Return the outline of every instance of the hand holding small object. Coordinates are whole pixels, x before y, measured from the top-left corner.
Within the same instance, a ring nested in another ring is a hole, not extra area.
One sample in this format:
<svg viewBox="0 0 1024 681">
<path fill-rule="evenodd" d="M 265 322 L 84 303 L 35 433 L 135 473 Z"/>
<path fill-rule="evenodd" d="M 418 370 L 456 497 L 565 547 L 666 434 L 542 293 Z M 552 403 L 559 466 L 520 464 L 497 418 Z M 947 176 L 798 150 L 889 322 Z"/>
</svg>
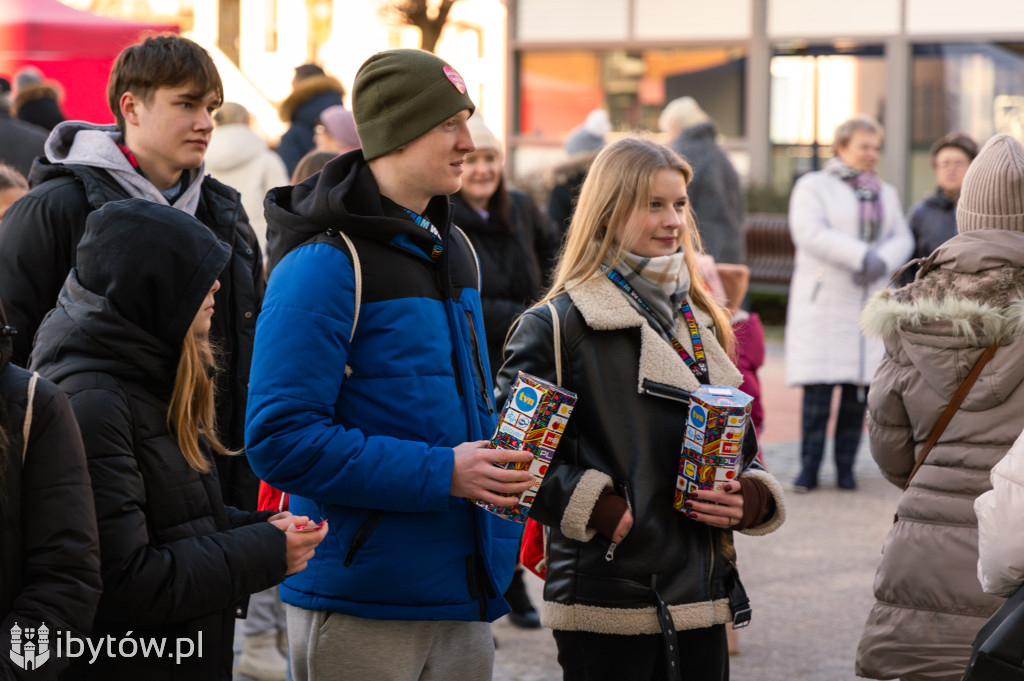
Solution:
<svg viewBox="0 0 1024 681">
<path fill-rule="evenodd" d="M 885 261 L 880 258 L 873 250 L 869 250 L 864 257 L 861 270 L 852 275 L 853 281 L 858 285 L 863 286 L 885 275 L 887 268 Z"/>
<path fill-rule="evenodd" d="M 533 453 L 526 451 L 495 449 L 487 448 L 488 440 L 462 443 L 454 448 L 454 459 L 450 494 L 455 497 L 474 498 L 500 506 L 510 506 L 516 504 L 518 495 L 530 488 L 534 481 L 533 475 L 528 470 L 507 470 L 496 465 L 510 462 L 517 463 L 530 463 L 533 459 Z"/>
<path fill-rule="evenodd" d="M 687 493 L 684 505 L 684 510 L 688 517 L 698 522 L 704 523 L 710 526 L 726 529 L 736 526 L 742 520 L 744 503 L 741 492 L 741 485 L 737 482 L 731 482 L 726 484 L 723 491 L 703 490 L 697 490 Z"/>
</svg>

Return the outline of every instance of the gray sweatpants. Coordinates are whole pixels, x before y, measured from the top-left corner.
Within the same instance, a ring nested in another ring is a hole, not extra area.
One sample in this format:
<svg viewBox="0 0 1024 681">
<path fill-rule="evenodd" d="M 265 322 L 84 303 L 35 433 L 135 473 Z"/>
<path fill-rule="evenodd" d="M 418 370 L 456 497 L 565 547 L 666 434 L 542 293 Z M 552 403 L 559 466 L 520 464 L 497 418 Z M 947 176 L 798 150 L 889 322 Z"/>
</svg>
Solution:
<svg viewBox="0 0 1024 681">
<path fill-rule="evenodd" d="M 298 681 L 491 681 L 494 660 L 494 648 L 490 625 L 484 622 L 371 620 L 334 612 L 308 610 L 286 605 L 289 644 L 293 678 Z"/>
</svg>

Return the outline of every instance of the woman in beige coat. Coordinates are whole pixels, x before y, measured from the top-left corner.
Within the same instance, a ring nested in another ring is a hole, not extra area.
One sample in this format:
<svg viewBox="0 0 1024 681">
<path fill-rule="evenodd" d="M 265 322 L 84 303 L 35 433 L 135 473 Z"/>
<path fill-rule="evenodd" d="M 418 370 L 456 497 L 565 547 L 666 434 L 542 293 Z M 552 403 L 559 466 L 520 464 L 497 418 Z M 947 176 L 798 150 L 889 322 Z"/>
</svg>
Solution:
<svg viewBox="0 0 1024 681">
<path fill-rule="evenodd" d="M 966 174 L 957 216 L 958 234 L 925 259 L 914 282 L 901 289 L 881 293 L 867 306 L 862 319 L 866 332 L 883 337 L 887 352 L 876 373 L 868 397 L 871 452 L 887 480 L 903 488 L 921 449 L 943 410 L 986 347 L 995 342 L 1000 345 L 899 501 L 896 521 L 886 538 L 873 589 L 877 600 L 868 617 L 857 655 L 857 674 L 868 678 L 910 681 L 959 681 L 966 667 L 973 638 L 989 616 L 1002 604 L 1002 598 L 984 593 L 977 579 L 978 535 L 974 499 L 990 488 L 989 471 L 1005 455 L 1024 425 L 1024 147 L 1007 135 L 991 139 Z"/>
</svg>

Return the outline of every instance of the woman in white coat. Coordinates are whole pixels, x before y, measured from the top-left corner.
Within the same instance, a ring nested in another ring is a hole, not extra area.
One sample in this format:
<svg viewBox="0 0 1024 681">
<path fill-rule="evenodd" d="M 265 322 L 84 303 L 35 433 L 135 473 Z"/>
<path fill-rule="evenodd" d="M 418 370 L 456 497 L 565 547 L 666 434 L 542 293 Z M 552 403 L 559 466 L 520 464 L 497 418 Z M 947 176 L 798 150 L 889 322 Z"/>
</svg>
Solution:
<svg viewBox="0 0 1024 681">
<path fill-rule="evenodd" d="M 839 125 L 834 136 L 835 157 L 820 171 L 809 173 L 796 182 L 790 201 L 789 226 L 797 255 L 789 294 L 785 338 L 787 384 L 804 386 L 802 413 L 801 471 L 792 488 L 806 492 L 817 487 L 834 387 L 841 386 L 834 445 L 838 487 L 854 489 L 853 465 L 863 426 L 867 388 L 884 351 L 880 340 L 865 338 L 859 327 L 860 312 L 870 296 L 885 286 L 893 272 L 905 263 L 913 250 L 913 238 L 904 220 L 903 211 L 894 187 L 878 180 L 875 170 L 879 158 L 883 132 L 879 122 L 861 114 Z"/>
</svg>

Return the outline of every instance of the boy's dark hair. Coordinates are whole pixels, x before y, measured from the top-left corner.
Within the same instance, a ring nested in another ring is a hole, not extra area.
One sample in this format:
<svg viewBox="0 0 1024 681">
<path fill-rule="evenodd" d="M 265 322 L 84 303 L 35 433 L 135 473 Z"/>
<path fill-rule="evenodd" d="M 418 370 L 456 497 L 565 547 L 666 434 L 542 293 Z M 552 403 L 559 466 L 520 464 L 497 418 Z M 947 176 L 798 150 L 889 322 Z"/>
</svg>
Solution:
<svg viewBox="0 0 1024 681">
<path fill-rule="evenodd" d="M 972 162 L 979 152 L 979 148 L 976 142 L 966 134 L 962 132 L 952 132 L 935 141 L 930 149 L 930 156 L 933 162 L 938 153 L 944 148 L 951 147 L 959 149 L 965 153 Z"/>
<path fill-rule="evenodd" d="M 125 92 L 130 92 L 148 103 L 159 87 L 177 87 L 191 83 L 194 87 L 195 93 L 202 96 L 211 91 L 216 93 L 218 106 L 224 101 L 223 85 L 215 64 L 207 51 L 195 42 L 174 33 L 148 37 L 140 43 L 125 48 L 118 56 L 113 65 L 107 87 L 108 104 L 122 133 L 125 129 L 125 122 L 118 103 Z"/>
<path fill-rule="evenodd" d="M 295 75 L 295 79 L 300 80 L 316 76 L 322 76 L 326 75 L 324 70 L 318 65 L 314 63 L 308 63 L 295 67 L 294 71 Z"/>
</svg>

